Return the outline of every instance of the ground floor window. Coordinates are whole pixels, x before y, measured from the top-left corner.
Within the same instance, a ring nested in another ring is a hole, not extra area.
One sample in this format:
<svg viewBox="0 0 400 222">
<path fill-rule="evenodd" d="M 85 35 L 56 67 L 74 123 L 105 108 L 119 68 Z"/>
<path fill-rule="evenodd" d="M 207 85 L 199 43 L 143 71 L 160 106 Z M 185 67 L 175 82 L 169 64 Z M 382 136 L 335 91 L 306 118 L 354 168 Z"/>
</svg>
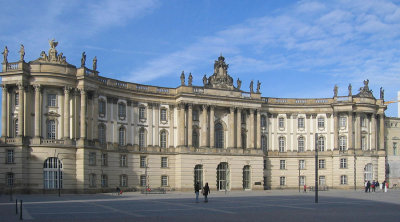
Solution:
<svg viewBox="0 0 400 222">
<path fill-rule="evenodd" d="M 365 165 L 364 171 L 364 175 L 365 181 L 372 181 L 373 179 L 373 167 L 372 163 L 369 163 Z"/>
<path fill-rule="evenodd" d="M 224 162 L 223 162 L 219 164 L 217 168 L 217 189 L 220 190 L 228 190 L 229 188 L 229 168 L 228 163 Z"/>
<path fill-rule="evenodd" d="M 199 164 L 200 165 L 196 165 L 194 169 L 194 184 L 196 184 L 198 182 L 201 188 L 203 185 L 203 166 Z"/>
<path fill-rule="evenodd" d="M 341 181 L 340 184 L 342 185 L 346 185 L 347 183 L 347 176 L 346 175 L 342 175 L 341 177 Z"/>
<path fill-rule="evenodd" d="M 168 186 L 168 176 L 164 175 L 162 175 L 161 178 L 161 186 Z"/>
<path fill-rule="evenodd" d="M 243 172 L 243 189 L 248 189 L 252 188 L 250 186 L 250 167 L 251 166 L 247 165 L 245 167 L 244 165 Z"/>
<path fill-rule="evenodd" d="M 89 177 L 89 186 L 92 187 L 96 187 L 96 174 L 90 174 Z"/>
<path fill-rule="evenodd" d="M 124 174 L 120 176 L 120 186 L 123 187 L 127 187 L 127 184 L 128 180 L 127 175 Z"/>
<path fill-rule="evenodd" d="M 7 176 L 6 180 L 7 186 L 11 187 L 12 186 L 14 185 L 14 174 L 10 172 L 6 174 L 8 175 Z"/>
<path fill-rule="evenodd" d="M 300 186 L 304 186 L 306 184 L 306 180 L 305 176 L 300 176 L 299 180 L 299 184 Z"/>
<path fill-rule="evenodd" d="M 44 163 L 43 173 L 44 177 L 44 189 L 55 189 L 62 188 L 62 180 L 63 178 L 62 165 L 61 161 L 57 158 L 55 157 L 51 157 L 47 159 L 46 159 Z"/>
<path fill-rule="evenodd" d="M 147 182 L 146 178 L 147 180 L 146 175 L 141 175 L 140 178 L 140 186 L 145 187 L 147 183 L 145 182 Z"/>
<path fill-rule="evenodd" d="M 326 184 L 325 176 L 319 176 L 319 185 L 323 186 L 327 185 Z"/>
<path fill-rule="evenodd" d="M 108 187 L 108 176 L 104 174 L 102 175 L 101 176 L 101 186 L 104 187 Z"/>
<path fill-rule="evenodd" d="M 280 186 L 285 186 L 286 184 L 286 178 L 282 176 L 281 178 L 280 176 Z"/>
</svg>

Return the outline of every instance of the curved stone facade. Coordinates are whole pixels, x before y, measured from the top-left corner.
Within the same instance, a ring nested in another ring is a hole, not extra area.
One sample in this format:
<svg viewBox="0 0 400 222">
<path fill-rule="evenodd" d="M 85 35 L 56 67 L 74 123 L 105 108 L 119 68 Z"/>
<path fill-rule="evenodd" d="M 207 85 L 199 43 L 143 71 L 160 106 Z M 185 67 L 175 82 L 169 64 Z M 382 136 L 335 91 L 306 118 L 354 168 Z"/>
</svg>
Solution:
<svg viewBox="0 0 400 222">
<path fill-rule="evenodd" d="M 3 91 L 2 102 L 2 134 L 0 148 L 0 174 L 0 186 L 7 187 L 13 184 L 14 189 L 31 192 L 50 192 L 60 187 L 63 192 L 99 192 L 119 188 L 126 190 L 163 187 L 172 190 L 192 190 L 196 179 L 203 183 L 208 182 L 211 188 L 220 190 L 296 188 L 302 183 L 313 186 L 315 161 L 315 134 L 318 133 L 319 155 L 319 179 L 322 186 L 346 189 L 363 186 L 365 178 L 383 181 L 385 174 L 384 125 L 384 111 L 386 107 L 381 99 L 374 99 L 366 81 L 357 95 L 352 95 L 350 86 L 348 96 L 337 96 L 337 86 L 333 98 L 299 99 L 261 97 L 259 81 L 254 90 L 252 81 L 249 92 L 242 90 L 240 79 L 234 84 L 224 57 L 220 56 L 214 65 L 214 73 L 208 77 L 204 76 L 202 86 L 192 86 L 192 76 L 186 79 L 185 72 L 181 74 L 181 85 L 176 88 L 159 87 L 125 82 L 100 76 L 97 70 L 97 59 L 93 61 L 93 69 L 85 68 L 86 54 L 82 55 L 81 68 L 69 64 L 64 56 L 56 50 L 57 43 L 51 40 L 48 55 L 43 51 L 39 59 L 27 63 L 23 60 L 12 63 L 4 62 L 1 75 Z"/>
</svg>

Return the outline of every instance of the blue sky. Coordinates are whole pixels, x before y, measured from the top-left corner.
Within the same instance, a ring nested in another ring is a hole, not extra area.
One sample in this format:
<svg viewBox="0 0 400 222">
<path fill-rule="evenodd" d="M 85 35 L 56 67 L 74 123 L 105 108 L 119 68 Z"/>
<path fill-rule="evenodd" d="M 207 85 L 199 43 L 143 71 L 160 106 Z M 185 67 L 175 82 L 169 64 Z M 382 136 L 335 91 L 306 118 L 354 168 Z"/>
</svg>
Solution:
<svg viewBox="0 0 400 222">
<path fill-rule="evenodd" d="M 118 0 L 73 1 L 35 1 L 23 0 L 19 1 L 1 1 L 0 26 L 0 47 L 9 46 L 9 62 L 18 60 L 19 45 L 24 43 L 27 62 L 39 57 L 41 51 L 49 49 L 48 40 L 54 38 L 59 42 L 58 51 L 63 52 L 69 63 L 79 66 L 82 52 L 86 52 L 89 67 L 92 59 L 97 56 L 100 75 L 121 80 L 153 85 L 176 87 L 180 84 L 179 76 L 182 70 L 193 73 L 194 85 L 202 85 L 202 75 L 212 75 L 214 61 L 222 53 L 229 65 L 229 73 L 235 80 L 239 77 L 242 81 L 242 89 L 247 90 L 251 80 L 260 80 L 262 96 L 266 97 L 325 98 L 333 96 L 333 88 L 336 83 L 339 87 L 339 95 L 347 95 L 347 87 L 350 82 L 353 86 L 353 94 L 357 93 L 364 79 L 370 79 L 370 87 L 374 92 L 375 97 L 379 97 L 379 87 L 385 88 L 385 100 L 395 100 L 400 80 L 400 1 L 341 0 L 337 1 L 223 1 L 148 0 L 124 1 Z M 397 105 L 388 105 L 387 116 L 397 116 Z"/>
</svg>

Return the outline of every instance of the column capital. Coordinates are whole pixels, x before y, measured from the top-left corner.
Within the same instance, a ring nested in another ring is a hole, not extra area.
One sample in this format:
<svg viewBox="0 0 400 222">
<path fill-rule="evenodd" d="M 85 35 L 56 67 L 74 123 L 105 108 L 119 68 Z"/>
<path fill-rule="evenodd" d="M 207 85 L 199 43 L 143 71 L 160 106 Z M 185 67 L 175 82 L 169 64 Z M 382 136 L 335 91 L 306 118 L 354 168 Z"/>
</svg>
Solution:
<svg viewBox="0 0 400 222">
<path fill-rule="evenodd" d="M 0 84 L 0 87 L 2 87 L 3 91 L 6 91 L 8 86 L 5 84 Z"/>
<path fill-rule="evenodd" d="M 79 91 L 81 95 L 85 95 L 86 93 L 86 89 L 84 88 L 78 88 Z"/>
<path fill-rule="evenodd" d="M 229 107 L 229 110 L 232 114 L 235 110 L 235 108 L 233 107 Z"/>
<path fill-rule="evenodd" d="M 235 107 L 238 112 L 241 112 L 242 111 L 242 107 Z"/>
<path fill-rule="evenodd" d="M 180 102 L 182 103 L 178 103 L 177 108 L 180 109 L 185 109 L 185 103 Z"/>
<path fill-rule="evenodd" d="M 19 90 L 24 90 L 25 86 L 22 82 L 19 82 L 16 84 Z"/>
<path fill-rule="evenodd" d="M 39 84 L 34 84 L 33 86 L 35 90 L 35 92 L 40 92 L 41 89 L 41 85 Z"/>
<path fill-rule="evenodd" d="M 209 105 L 210 109 L 213 110 L 215 109 L 215 105 Z"/>
<path fill-rule="evenodd" d="M 204 104 L 201 105 L 202 110 L 207 110 L 208 109 L 208 105 Z"/>
<path fill-rule="evenodd" d="M 188 109 L 193 109 L 193 104 L 192 103 L 188 103 L 188 105 L 187 103 Z"/>
</svg>

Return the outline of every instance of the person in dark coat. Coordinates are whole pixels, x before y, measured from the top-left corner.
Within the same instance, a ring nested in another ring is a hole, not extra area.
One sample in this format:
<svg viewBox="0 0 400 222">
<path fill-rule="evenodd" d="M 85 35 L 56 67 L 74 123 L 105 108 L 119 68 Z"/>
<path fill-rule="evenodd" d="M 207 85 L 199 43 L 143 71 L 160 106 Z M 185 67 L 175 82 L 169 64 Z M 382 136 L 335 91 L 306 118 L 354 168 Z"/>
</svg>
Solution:
<svg viewBox="0 0 400 222">
<path fill-rule="evenodd" d="M 369 180 L 367 183 L 367 189 L 369 193 L 370 191 L 371 184 Z"/>
<path fill-rule="evenodd" d="M 200 186 L 199 182 L 197 182 L 196 181 L 195 186 L 194 190 L 195 188 L 196 202 L 198 203 L 199 202 L 198 198 L 199 196 Z"/>
<path fill-rule="evenodd" d="M 208 202 L 208 194 L 210 193 L 210 189 L 208 185 L 208 184 L 207 182 L 203 188 L 203 193 L 205 200 L 204 198 L 204 202 Z"/>
</svg>

